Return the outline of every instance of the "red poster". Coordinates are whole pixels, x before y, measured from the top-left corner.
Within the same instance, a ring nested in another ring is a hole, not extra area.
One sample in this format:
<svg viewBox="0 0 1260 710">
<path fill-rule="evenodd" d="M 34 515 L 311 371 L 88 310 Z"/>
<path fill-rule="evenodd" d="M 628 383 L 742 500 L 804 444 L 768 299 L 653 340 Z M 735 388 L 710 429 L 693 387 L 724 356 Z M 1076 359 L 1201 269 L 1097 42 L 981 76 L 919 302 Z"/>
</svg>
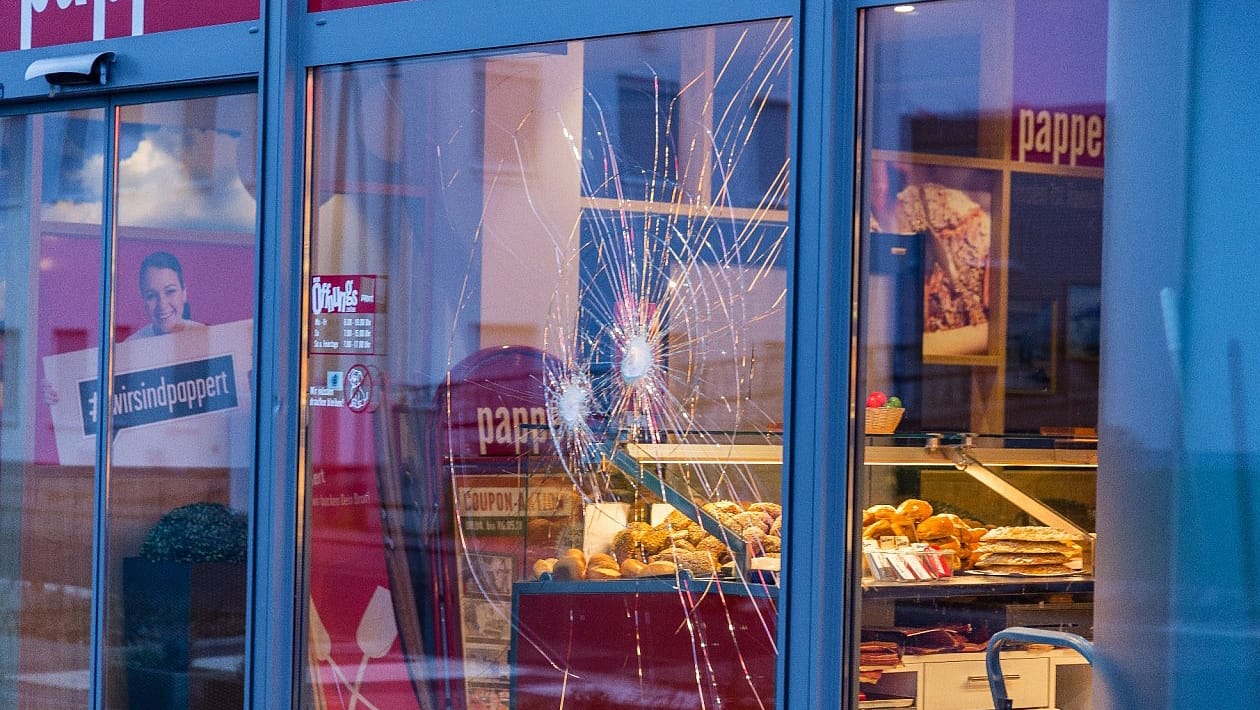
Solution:
<svg viewBox="0 0 1260 710">
<path fill-rule="evenodd" d="M 195 0 L 0 0 L 0 51 L 27 49 L 201 27 L 259 19 L 259 5 L 257 0 L 219 0 L 212 2 Z"/>
<path fill-rule="evenodd" d="M 504 347 L 477 352 L 452 369 L 445 387 L 438 394 L 435 452 L 440 460 L 435 471 L 451 519 L 449 554 L 442 564 L 449 582 L 445 598 L 458 613 L 447 624 L 452 643 L 447 650 L 466 705 L 455 695 L 454 707 L 475 710 L 507 710 L 511 676 L 508 658 L 512 634 L 512 584 L 531 576 L 530 561 L 553 554 L 560 540 L 579 525 L 581 506 L 568 477 L 551 465 L 544 390 L 547 356 L 532 347 Z"/>
<path fill-rule="evenodd" d="M 402 1 L 400 0 L 309 0 L 308 9 L 310 12 L 314 12 L 379 5 Z"/>
<path fill-rule="evenodd" d="M 309 668 L 323 707 L 335 710 L 369 707 L 424 710 L 438 706 L 506 710 L 510 684 L 511 596 L 514 583 L 530 574 L 525 562 L 553 549 L 557 539 L 581 511 L 568 478 L 548 470 L 544 393 L 545 355 L 533 348 L 502 348 L 478 352 L 452 369 L 430 405 L 410 410 L 390 395 L 372 358 L 321 358 L 331 368 L 312 380 L 310 396 L 310 541 Z M 355 407 L 351 374 L 361 365 L 370 374 L 376 407 Z M 420 437 L 433 458 L 418 470 L 399 463 Z M 353 309 L 329 291 L 314 317 Z M 350 282 L 360 294 L 364 276 L 341 276 L 330 281 L 343 289 Z"/>
<path fill-rule="evenodd" d="M 385 420 L 376 414 L 356 412 L 347 407 L 310 407 L 310 592 L 308 612 L 309 656 L 313 684 L 323 700 L 317 706 L 333 710 L 374 707 L 395 710 L 420 710 L 421 706 L 403 644 L 405 625 L 400 623 L 396 605 L 411 606 L 412 600 L 391 579 L 382 520 L 382 496 L 378 482 L 377 438 L 387 436 L 380 423 Z"/>
</svg>

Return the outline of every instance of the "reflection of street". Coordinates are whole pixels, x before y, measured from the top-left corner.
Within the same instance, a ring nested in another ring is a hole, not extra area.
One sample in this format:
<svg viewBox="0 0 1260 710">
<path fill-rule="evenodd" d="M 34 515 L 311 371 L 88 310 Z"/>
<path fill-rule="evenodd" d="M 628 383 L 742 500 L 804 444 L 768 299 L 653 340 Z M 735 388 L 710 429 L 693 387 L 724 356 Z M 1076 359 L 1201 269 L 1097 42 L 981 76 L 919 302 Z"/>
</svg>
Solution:
<svg viewBox="0 0 1260 710">
<path fill-rule="evenodd" d="M 0 707 L 11 708 L 31 706 L 35 698 L 39 707 L 56 707 L 77 708 L 89 706 L 88 694 L 91 675 L 89 667 L 90 647 L 86 640 L 82 643 L 25 635 L 20 638 L 0 633 L 0 643 L 9 648 L 21 648 L 21 672 L 0 682 Z M 210 684 L 226 680 L 243 683 L 244 654 L 238 651 L 243 648 L 244 638 L 234 640 L 237 651 L 219 647 L 193 648 L 195 657 L 190 664 L 195 688 L 197 682 Z M 125 660 L 128 649 L 123 646 L 113 646 L 106 650 L 105 656 L 110 659 Z"/>
<path fill-rule="evenodd" d="M 40 707 L 86 707 L 88 703 L 91 613 L 91 591 L 87 587 L 28 579 L 20 580 L 0 578 L 0 627 L 10 632 L 18 630 L 22 633 L 0 633 L 0 643 L 7 649 L 15 649 L 18 661 L 8 666 L 6 674 L 0 677 L 0 707 L 20 707 L 31 704 L 32 698 L 38 698 Z"/>
</svg>

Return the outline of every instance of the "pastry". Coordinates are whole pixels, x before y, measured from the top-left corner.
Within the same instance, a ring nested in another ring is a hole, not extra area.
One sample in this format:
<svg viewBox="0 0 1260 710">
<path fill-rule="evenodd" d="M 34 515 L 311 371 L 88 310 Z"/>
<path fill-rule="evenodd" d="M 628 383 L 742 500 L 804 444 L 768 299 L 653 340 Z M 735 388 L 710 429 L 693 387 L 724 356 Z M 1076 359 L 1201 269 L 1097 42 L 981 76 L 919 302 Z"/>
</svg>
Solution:
<svg viewBox="0 0 1260 710">
<path fill-rule="evenodd" d="M 557 558 L 544 558 L 536 561 L 533 566 L 533 573 L 536 578 L 541 576 L 545 573 L 552 573 L 558 560 Z"/>
<path fill-rule="evenodd" d="M 601 580 L 618 579 L 622 577 L 620 570 L 616 568 L 598 567 L 588 566 L 585 578 L 588 580 Z"/>
<path fill-rule="evenodd" d="M 1035 576 L 1051 576 L 1076 574 L 1077 571 L 1065 565 L 1057 564 L 1041 564 L 1039 565 L 994 565 L 984 567 L 982 571 L 998 573 Z"/>
<path fill-rule="evenodd" d="M 955 523 L 956 516 L 942 515 L 932 515 L 918 524 L 916 528 L 917 537 L 921 540 L 930 540 L 939 538 L 952 537 L 958 532 L 958 527 Z"/>
<path fill-rule="evenodd" d="M 918 499 L 911 498 L 903 501 L 896 509 L 896 514 L 907 517 L 917 523 L 922 521 L 933 515 L 933 508 L 928 502 Z"/>
<path fill-rule="evenodd" d="M 980 569 L 996 567 L 1019 565 L 1026 566 L 1051 565 L 1062 565 L 1068 562 L 1069 558 L 1061 553 L 1013 553 L 992 553 L 983 556 L 976 561 L 974 566 Z"/>
<path fill-rule="evenodd" d="M 1070 543 L 1053 541 L 1044 541 L 992 540 L 994 541 L 985 542 L 974 548 L 974 553 L 980 555 L 998 553 L 1027 553 L 1031 554 L 1044 553 L 1058 553 L 1071 557 L 1079 556 L 1081 551 L 1079 547 Z"/>
<path fill-rule="evenodd" d="M 1075 533 L 1071 533 L 1047 526 L 1007 526 L 993 528 L 980 539 L 984 542 L 999 540 L 1035 541 L 1037 542 L 1054 541 L 1063 542 L 1084 540 L 1083 536 Z"/>
<path fill-rule="evenodd" d="M 897 511 L 893 506 L 885 504 L 878 504 L 865 509 L 863 517 L 863 525 L 868 526 L 880 519 L 889 519 L 896 515 Z"/>
</svg>

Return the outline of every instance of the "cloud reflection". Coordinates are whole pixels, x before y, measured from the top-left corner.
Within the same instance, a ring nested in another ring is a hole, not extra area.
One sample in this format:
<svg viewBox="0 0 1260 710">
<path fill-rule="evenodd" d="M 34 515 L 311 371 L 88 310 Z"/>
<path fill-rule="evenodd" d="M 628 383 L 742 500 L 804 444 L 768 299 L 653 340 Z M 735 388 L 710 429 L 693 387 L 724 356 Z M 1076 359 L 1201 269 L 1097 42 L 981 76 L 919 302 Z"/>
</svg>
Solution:
<svg viewBox="0 0 1260 710">
<path fill-rule="evenodd" d="M 125 226 L 204 230 L 254 233 L 256 202 L 242 182 L 237 165 L 238 138 L 214 130 L 153 131 L 139 140 L 133 151 L 119 162 L 118 183 L 118 224 Z M 89 193 L 45 202 L 42 212 L 44 220 L 100 224 L 102 220 L 102 195 Z M 82 185 L 99 185 L 104 169 L 104 156 L 98 153 L 85 159 L 78 176 Z"/>
</svg>

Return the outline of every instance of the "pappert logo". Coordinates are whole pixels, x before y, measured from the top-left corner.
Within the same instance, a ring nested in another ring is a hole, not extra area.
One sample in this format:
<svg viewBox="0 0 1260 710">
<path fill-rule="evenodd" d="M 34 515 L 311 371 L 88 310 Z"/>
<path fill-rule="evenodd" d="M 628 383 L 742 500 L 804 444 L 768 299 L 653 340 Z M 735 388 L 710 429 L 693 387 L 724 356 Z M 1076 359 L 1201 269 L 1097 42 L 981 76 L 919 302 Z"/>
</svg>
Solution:
<svg viewBox="0 0 1260 710">
<path fill-rule="evenodd" d="M 144 33 L 144 0 L 20 0 L 19 37 L 19 49 L 48 46 Z"/>
<path fill-rule="evenodd" d="M 7 17 L 0 17 L 0 50 L 46 47 L 70 43 L 149 34 L 165 31 L 209 26 L 233 22 L 258 20 L 258 0 L 221 0 L 214 2 L 191 0 L 15 0 L 0 0 L 0 6 Z M 16 7 L 18 18 L 9 14 Z"/>
</svg>

